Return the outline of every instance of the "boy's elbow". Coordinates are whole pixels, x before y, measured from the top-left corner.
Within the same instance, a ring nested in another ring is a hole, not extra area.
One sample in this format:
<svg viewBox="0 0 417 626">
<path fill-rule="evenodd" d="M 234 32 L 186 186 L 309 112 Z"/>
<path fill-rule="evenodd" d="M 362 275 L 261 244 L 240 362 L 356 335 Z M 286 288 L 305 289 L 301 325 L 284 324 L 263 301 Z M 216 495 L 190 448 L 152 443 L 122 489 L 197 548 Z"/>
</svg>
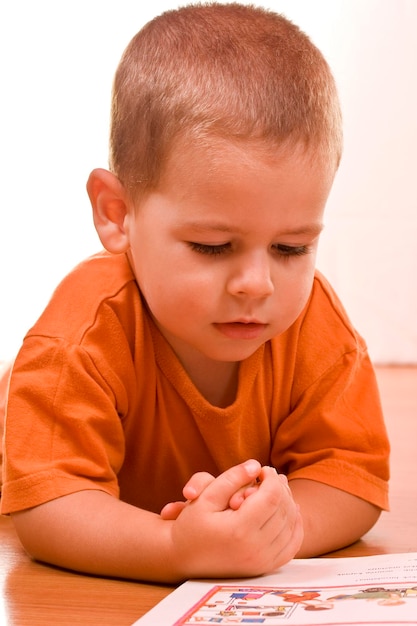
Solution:
<svg viewBox="0 0 417 626">
<path fill-rule="evenodd" d="M 39 516 L 37 508 L 27 509 L 11 514 L 11 518 L 19 539 L 23 547 L 30 557 L 36 560 L 48 560 L 45 551 L 45 544 L 44 535 L 49 533 L 43 528 Z"/>
<path fill-rule="evenodd" d="M 43 561 L 55 565 L 61 565 L 62 554 L 65 550 L 66 539 L 65 538 L 68 533 L 65 496 L 37 506 L 32 508 L 25 509 L 11 514 L 11 518 L 19 539 L 28 555 L 35 560 Z"/>
</svg>

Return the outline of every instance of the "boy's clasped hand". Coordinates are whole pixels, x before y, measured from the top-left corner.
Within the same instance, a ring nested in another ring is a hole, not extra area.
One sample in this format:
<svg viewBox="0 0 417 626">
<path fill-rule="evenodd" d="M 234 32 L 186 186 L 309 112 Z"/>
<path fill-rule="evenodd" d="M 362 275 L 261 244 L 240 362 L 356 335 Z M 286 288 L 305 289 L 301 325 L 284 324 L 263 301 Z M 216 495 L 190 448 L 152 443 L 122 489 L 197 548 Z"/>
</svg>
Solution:
<svg viewBox="0 0 417 626">
<path fill-rule="evenodd" d="M 303 537 L 303 525 L 298 505 L 294 502 L 286 477 L 267 465 L 263 467 L 255 460 L 249 460 L 227 470 L 216 478 L 205 472 L 195 473 L 185 486 L 183 492 L 186 501 L 169 503 L 161 510 L 161 518 L 172 522 L 172 549 L 175 557 L 188 564 L 194 577 L 200 568 L 202 578 L 212 572 L 226 577 L 258 574 L 276 569 L 295 556 L 301 545 Z M 219 563 L 222 570 L 219 574 Z"/>
</svg>

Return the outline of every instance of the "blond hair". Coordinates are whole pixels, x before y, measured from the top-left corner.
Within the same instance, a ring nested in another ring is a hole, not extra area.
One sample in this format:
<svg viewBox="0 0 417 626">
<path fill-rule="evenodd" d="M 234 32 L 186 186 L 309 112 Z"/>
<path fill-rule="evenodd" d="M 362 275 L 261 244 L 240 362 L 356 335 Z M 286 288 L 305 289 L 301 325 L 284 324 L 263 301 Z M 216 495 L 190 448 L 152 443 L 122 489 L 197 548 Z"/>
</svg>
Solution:
<svg viewBox="0 0 417 626">
<path fill-rule="evenodd" d="M 133 195 L 156 187 L 176 139 L 188 137 L 198 140 L 212 136 L 233 140 L 260 140 L 274 146 L 303 144 L 306 148 L 316 150 L 337 168 L 342 148 L 341 114 L 334 79 L 324 56 L 303 32 L 283 16 L 262 8 L 238 4 L 203 3 L 165 12 L 148 23 L 138 32 L 125 50 L 115 76 L 113 88 L 110 145 L 110 168 Z"/>
</svg>

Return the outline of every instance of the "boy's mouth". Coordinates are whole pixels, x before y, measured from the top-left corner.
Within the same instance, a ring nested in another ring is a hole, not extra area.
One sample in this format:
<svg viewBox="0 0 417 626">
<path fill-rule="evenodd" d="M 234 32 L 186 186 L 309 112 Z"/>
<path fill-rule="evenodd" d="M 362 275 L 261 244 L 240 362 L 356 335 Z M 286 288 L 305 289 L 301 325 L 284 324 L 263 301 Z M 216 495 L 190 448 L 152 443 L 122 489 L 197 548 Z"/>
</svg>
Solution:
<svg viewBox="0 0 417 626">
<path fill-rule="evenodd" d="M 268 325 L 257 321 L 232 321 L 234 322 L 216 323 L 214 325 L 218 331 L 227 337 L 233 339 L 244 339 L 248 340 L 253 339 L 257 339 L 264 332 Z"/>
</svg>

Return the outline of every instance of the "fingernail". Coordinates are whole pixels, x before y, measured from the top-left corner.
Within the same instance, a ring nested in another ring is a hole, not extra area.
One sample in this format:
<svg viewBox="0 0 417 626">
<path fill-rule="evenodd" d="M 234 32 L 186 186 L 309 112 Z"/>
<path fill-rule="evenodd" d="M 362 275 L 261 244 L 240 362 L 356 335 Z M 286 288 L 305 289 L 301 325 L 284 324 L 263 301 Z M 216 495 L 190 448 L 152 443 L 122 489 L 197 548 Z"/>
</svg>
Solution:
<svg viewBox="0 0 417 626">
<path fill-rule="evenodd" d="M 279 474 L 279 478 L 282 483 L 287 489 L 290 493 L 291 491 L 288 480 L 286 475 L 283 474 Z"/>
<path fill-rule="evenodd" d="M 253 459 L 250 459 L 244 463 L 244 466 L 247 472 L 252 475 L 256 475 L 258 474 L 260 469 L 260 465 L 259 462 Z"/>
</svg>

